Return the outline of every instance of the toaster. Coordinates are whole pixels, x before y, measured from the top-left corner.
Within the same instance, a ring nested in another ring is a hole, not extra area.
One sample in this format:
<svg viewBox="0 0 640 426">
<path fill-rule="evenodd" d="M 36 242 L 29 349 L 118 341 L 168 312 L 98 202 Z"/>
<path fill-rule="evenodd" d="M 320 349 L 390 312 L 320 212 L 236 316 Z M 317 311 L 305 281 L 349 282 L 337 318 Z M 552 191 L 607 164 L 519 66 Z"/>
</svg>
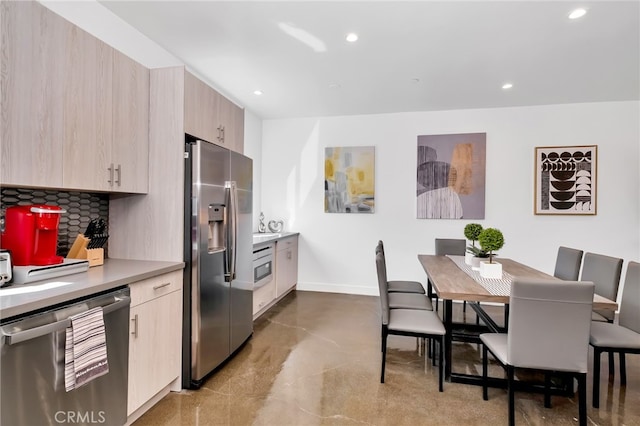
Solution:
<svg viewBox="0 0 640 426">
<path fill-rule="evenodd" d="M 11 255 L 10 250 L 0 249 L 0 287 L 5 285 L 9 283 L 12 279 L 12 268 Z"/>
</svg>

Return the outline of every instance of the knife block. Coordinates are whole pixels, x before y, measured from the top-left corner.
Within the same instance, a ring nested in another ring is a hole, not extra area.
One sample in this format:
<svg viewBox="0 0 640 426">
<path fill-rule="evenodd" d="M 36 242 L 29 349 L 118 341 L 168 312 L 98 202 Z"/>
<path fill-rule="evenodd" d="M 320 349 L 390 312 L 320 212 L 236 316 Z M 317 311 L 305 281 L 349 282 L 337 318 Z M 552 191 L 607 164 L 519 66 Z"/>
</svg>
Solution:
<svg viewBox="0 0 640 426">
<path fill-rule="evenodd" d="M 78 234 L 66 258 L 75 259 L 86 259 L 89 263 L 89 267 L 104 265 L 104 248 L 87 249 L 90 239 L 85 237 L 83 234 Z"/>
</svg>

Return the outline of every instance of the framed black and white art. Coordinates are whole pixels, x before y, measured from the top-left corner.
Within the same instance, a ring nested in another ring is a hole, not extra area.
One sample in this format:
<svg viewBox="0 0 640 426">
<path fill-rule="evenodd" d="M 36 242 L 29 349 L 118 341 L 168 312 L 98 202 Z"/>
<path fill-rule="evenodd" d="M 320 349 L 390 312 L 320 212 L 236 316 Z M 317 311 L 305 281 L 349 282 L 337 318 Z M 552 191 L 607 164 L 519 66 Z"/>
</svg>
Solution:
<svg viewBox="0 0 640 426">
<path fill-rule="evenodd" d="M 535 147 L 535 198 L 534 214 L 539 215 L 595 215 L 597 210 L 597 145 L 587 146 L 569 146 Z"/>
</svg>

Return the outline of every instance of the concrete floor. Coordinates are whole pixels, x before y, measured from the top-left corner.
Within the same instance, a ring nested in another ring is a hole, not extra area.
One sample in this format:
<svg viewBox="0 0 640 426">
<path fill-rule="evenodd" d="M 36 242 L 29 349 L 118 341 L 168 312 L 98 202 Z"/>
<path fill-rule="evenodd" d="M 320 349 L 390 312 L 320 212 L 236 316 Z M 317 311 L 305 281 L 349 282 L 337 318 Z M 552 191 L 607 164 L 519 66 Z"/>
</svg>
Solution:
<svg viewBox="0 0 640 426">
<path fill-rule="evenodd" d="M 254 334 L 238 354 L 210 377 L 199 390 L 170 393 L 133 425 L 263 425 L 274 426 L 299 425 L 507 425 L 507 397 L 505 389 L 489 389 L 489 401 L 482 401 L 482 387 L 445 382 L 443 394 L 437 390 L 437 368 L 425 363 L 416 350 L 416 338 L 390 335 L 385 384 L 380 384 L 380 310 L 378 297 L 310 292 L 293 292 L 254 322 Z M 591 408 L 591 375 L 588 376 L 589 425 L 640 425 L 640 355 L 627 355 L 627 386 L 621 389 L 618 376 L 608 382 L 608 362 L 605 354 L 602 358 L 601 396 L 600 409 Z M 577 397 L 552 397 L 552 408 L 545 410 L 541 394 L 516 393 L 516 423 L 524 425 L 576 425 L 578 416 Z M 453 371 L 481 374 L 481 362 L 477 344 L 455 343 L 453 349 Z M 460 304 L 455 304 L 454 320 L 476 322 L 472 309 L 464 315 Z M 502 378 L 502 369 L 494 365 L 489 373 Z"/>
</svg>

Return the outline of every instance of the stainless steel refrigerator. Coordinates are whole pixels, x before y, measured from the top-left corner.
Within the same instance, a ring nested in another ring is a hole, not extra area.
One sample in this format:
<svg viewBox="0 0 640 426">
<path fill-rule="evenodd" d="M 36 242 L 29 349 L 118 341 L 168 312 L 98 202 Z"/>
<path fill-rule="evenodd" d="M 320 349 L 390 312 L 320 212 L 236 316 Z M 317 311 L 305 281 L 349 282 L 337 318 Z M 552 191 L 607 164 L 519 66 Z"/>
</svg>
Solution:
<svg viewBox="0 0 640 426">
<path fill-rule="evenodd" d="M 239 349 L 253 332 L 252 311 L 253 284 L 252 263 L 252 159 L 211 143 L 194 139 L 187 135 L 185 146 L 185 240 L 184 253 L 186 265 L 185 269 L 183 315 L 183 388 L 198 388 L 206 376 L 218 367 Z"/>
</svg>

